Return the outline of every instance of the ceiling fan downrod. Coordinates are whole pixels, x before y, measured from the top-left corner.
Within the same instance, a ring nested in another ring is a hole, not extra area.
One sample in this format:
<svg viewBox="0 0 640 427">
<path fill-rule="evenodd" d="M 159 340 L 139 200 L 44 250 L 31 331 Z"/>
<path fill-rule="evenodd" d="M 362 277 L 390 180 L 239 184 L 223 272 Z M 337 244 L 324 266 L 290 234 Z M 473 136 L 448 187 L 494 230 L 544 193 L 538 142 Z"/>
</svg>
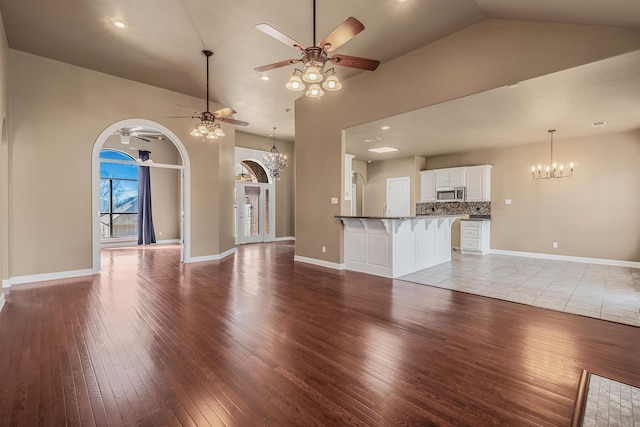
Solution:
<svg viewBox="0 0 640 427">
<path fill-rule="evenodd" d="M 204 50 L 203 49 L 202 54 L 206 56 L 206 112 L 209 112 L 209 59 L 213 54 L 213 52 L 209 50 Z"/>
</svg>

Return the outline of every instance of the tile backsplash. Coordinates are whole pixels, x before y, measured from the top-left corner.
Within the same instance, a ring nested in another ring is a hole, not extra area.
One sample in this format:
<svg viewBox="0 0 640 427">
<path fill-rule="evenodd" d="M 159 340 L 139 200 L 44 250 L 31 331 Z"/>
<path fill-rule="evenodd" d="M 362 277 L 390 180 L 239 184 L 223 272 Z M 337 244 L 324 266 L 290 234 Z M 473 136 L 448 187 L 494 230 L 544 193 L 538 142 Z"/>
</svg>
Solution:
<svg viewBox="0 0 640 427">
<path fill-rule="evenodd" d="M 491 215 L 491 202 L 425 202 L 416 204 L 416 215 L 452 215 L 463 214 L 489 216 Z"/>
</svg>

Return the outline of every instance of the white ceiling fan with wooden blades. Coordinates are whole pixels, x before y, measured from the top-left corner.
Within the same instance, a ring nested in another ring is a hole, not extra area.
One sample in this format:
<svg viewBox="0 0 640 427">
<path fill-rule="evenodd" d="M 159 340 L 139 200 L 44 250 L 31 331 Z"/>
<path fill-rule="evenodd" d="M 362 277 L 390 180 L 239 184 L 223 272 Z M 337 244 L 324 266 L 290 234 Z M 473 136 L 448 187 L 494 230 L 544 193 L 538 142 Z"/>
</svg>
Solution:
<svg viewBox="0 0 640 427">
<path fill-rule="evenodd" d="M 236 111 L 230 108 L 225 108 L 212 112 L 209 111 L 209 59 L 214 53 L 208 50 L 203 50 L 202 53 L 206 58 L 206 111 L 202 112 L 194 111 L 196 115 L 182 116 L 166 116 L 170 118 L 192 118 L 200 120 L 191 132 L 190 135 L 210 139 L 216 139 L 225 136 L 220 126 L 219 122 L 223 122 L 241 126 L 247 126 L 249 122 L 234 119 L 228 116 L 236 114 Z M 173 104 L 192 111 L 192 110 L 179 104 Z"/>
<path fill-rule="evenodd" d="M 266 23 L 257 24 L 256 28 L 277 40 L 291 47 L 300 51 L 300 58 L 290 59 L 254 68 L 255 71 L 263 72 L 293 64 L 302 63 L 305 71 L 296 68 L 286 85 L 289 90 L 298 91 L 308 89 L 306 95 L 312 97 L 319 97 L 325 94 L 323 90 L 338 91 L 342 86 L 333 68 L 325 69 L 326 63 L 352 68 L 373 71 L 379 66 L 380 61 L 366 58 L 337 54 L 329 57 L 328 53 L 336 50 L 365 29 L 364 25 L 360 21 L 353 17 L 348 18 L 318 44 L 316 44 L 316 1 L 313 0 L 313 46 L 308 48 Z"/>
</svg>

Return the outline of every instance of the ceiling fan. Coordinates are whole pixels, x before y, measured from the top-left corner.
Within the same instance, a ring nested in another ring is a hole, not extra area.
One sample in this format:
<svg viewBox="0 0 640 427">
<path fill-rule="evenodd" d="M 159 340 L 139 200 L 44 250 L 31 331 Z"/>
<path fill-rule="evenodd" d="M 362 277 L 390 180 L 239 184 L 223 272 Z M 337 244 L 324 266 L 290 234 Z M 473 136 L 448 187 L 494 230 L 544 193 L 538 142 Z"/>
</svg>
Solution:
<svg viewBox="0 0 640 427">
<path fill-rule="evenodd" d="M 223 122 L 243 126 L 248 126 L 248 122 L 233 119 L 225 116 L 229 116 L 237 112 L 230 108 L 225 108 L 212 112 L 209 111 L 209 59 L 214 53 L 208 50 L 203 50 L 202 53 L 206 58 L 206 111 L 202 112 L 194 111 L 195 115 L 189 116 L 167 116 L 173 118 L 194 118 L 199 120 L 190 134 L 193 136 L 197 136 L 209 139 L 216 139 L 225 136 L 218 122 Z M 188 108 L 178 104 L 174 104 L 184 108 Z"/>
<path fill-rule="evenodd" d="M 142 132 L 144 129 L 144 127 L 139 126 L 132 128 L 121 128 L 114 132 L 114 135 L 120 135 L 120 142 L 123 144 L 129 144 L 131 136 L 132 137 L 148 142 L 150 138 L 151 139 L 164 140 L 165 138 L 162 133 L 152 132 Z"/>
<path fill-rule="evenodd" d="M 308 48 L 266 23 L 256 24 L 257 29 L 283 43 L 300 51 L 302 55 L 297 59 L 290 59 L 255 68 L 259 72 L 263 72 L 292 64 L 301 63 L 306 67 L 304 71 L 296 68 L 286 85 L 289 90 L 300 91 L 306 89 L 305 82 L 310 83 L 306 95 L 310 97 L 321 97 L 324 93 L 323 88 L 330 91 L 338 91 L 342 86 L 333 68 L 326 70 L 324 68 L 327 62 L 341 66 L 371 71 L 375 71 L 381 62 L 377 60 L 339 54 L 329 57 L 327 53 L 333 51 L 340 47 L 366 28 L 360 21 L 353 17 L 348 18 L 321 41 L 319 45 L 316 44 L 316 1 L 313 0 L 313 46 Z M 322 87 L 318 84 L 324 80 Z"/>
</svg>

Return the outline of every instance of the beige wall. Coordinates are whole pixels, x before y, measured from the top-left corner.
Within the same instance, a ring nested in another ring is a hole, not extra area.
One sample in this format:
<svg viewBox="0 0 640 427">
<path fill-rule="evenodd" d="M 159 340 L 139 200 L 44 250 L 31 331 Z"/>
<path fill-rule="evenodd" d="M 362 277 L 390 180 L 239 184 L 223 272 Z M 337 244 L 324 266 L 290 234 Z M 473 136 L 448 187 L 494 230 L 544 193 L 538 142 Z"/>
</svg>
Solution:
<svg viewBox="0 0 640 427">
<path fill-rule="evenodd" d="M 640 262 L 640 222 L 638 218 L 640 207 L 640 130 L 624 133 L 606 134 L 604 129 L 590 138 L 563 140 L 559 130 L 554 145 L 554 158 L 566 162 L 573 161 L 578 163 L 573 177 L 553 180 L 535 180 L 531 179 L 530 166 L 547 153 L 549 146 L 547 135 L 541 135 L 541 143 L 504 149 L 478 151 L 462 154 L 432 157 L 427 159 L 426 169 L 481 164 L 492 164 L 491 194 L 492 210 L 491 235 L 491 249 L 498 249 Z M 512 205 L 505 205 L 505 199 L 512 199 Z M 559 243 L 557 249 L 551 248 L 554 241 Z"/>
<path fill-rule="evenodd" d="M 294 144 L 286 141 L 276 140 L 276 146 L 281 154 L 287 155 L 288 165 L 282 175 L 280 180 L 275 180 L 276 188 L 276 230 L 275 237 L 295 237 L 295 208 L 294 193 L 295 159 Z M 236 146 L 241 147 L 265 151 L 270 151 L 273 144 L 273 138 L 242 132 L 236 132 Z"/>
<path fill-rule="evenodd" d="M 302 172 L 296 174 L 296 255 L 336 263 L 342 262 L 342 225 L 333 217 L 341 211 L 339 206 L 330 204 L 330 198 L 340 196 L 342 185 L 341 169 L 343 152 L 342 129 L 419 108 L 613 56 L 640 48 L 640 31 L 603 27 L 497 20 L 489 19 L 380 66 L 376 72 L 364 72 L 344 81 L 340 92 L 325 95 L 321 102 L 302 97 L 296 103 L 296 157 L 297 169 Z M 327 252 L 322 254 L 320 247 L 327 246 Z"/>
<path fill-rule="evenodd" d="M 418 175 L 419 167 L 424 165 L 424 158 L 415 156 L 383 161 L 373 161 L 367 165 L 367 182 L 365 186 L 365 192 L 364 215 L 371 216 L 378 216 L 383 215 L 383 211 L 386 200 L 386 183 L 388 178 L 406 177 L 410 177 L 410 205 L 411 209 L 410 214 L 415 216 L 416 204 L 419 199 L 419 179 Z"/>
<path fill-rule="evenodd" d="M 231 182 L 220 183 L 221 161 L 227 161 L 235 143 L 234 127 L 222 125 L 227 137 L 214 143 L 204 142 L 189 135 L 193 125 L 193 120 L 165 118 L 182 113 L 172 102 L 195 108 L 204 106 L 203 100 L 9 49 L 9 88 L 11 124 L 9 131 L 10 157 L 10 254 L 10 273 L 12 277 L 63 271 L 84 270 L 92 267 L 91 159 L 93 146 L 99 134 L 110 125 L 123 119 L 140 118 L 159 123 L 174 132 L 186 148 L 191 164 L 191 257 L 214 256 L 233 248 L 233 221 L 228 211 L 232 201 L 229 189 Z M 221 203 L 221 195 L 228 199 Z"/>
<path fill-rule="evenodd" d="M 9 155 L 8 132 L 8 56 L 9 50 L 4 27 L 2 16 L 0 11 L 0 241 L 0 281 L 5 280 L 9 278 L 9 216 L 8 202 L 9 182 Z M 0 286 L 0 298 L 2 298 L 3 292 Z"/>
</svg>

